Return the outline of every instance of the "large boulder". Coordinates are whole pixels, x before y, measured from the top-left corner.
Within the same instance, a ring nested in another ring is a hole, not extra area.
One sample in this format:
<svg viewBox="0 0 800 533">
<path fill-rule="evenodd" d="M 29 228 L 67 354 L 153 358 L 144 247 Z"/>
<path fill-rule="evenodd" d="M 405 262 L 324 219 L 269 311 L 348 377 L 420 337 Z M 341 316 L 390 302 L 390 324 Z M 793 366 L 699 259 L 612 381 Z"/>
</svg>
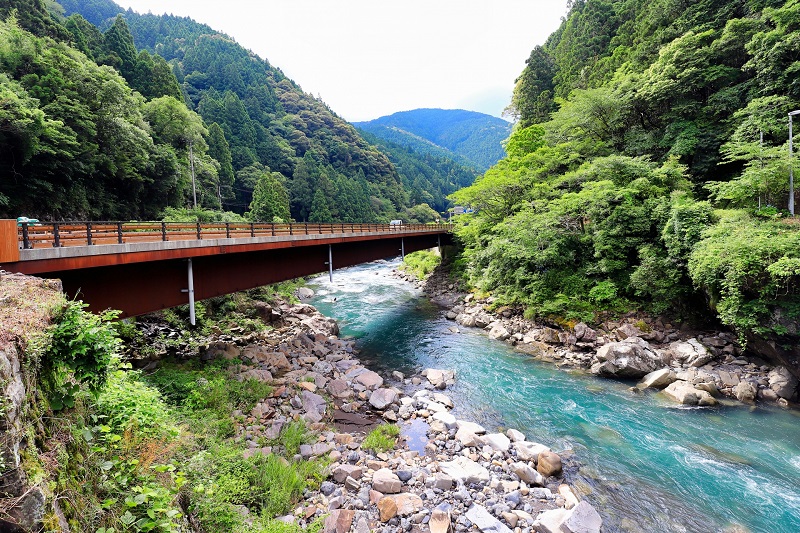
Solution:
<svg viewBox="0 0 800 533">
<path fill-rule="evenodd" d="M 709 392 L 695 388 L 695 386 L 688 382 L 679 380 L 672 383 L 663 390 L 664 395 L 684 405 L 694 405 L 707 406 L 716 405 L 717 401 L 713 398 Z"/>
<path fill-rule="evenodd" d="M 371 393 L 369 400 L 370 405 L 376 409 L 380 410 L 384 409 L 396 401 L 398 396 L 396 391 L 394 389 L 382 388 L 374 391 Z"/>
<path fill-rule="evenodd" d="M 355 382 L 359 383 L 369 390 L 373 390 L 377 389 L 383 385 L 384 380 L 380 375 L 373 371 L 366 370 L 358 374 L 355 378 Z"/>
<path fill-rule="evenodd" d="M 798 379 L 784 366 L 773 369 L 768 375 L 769 383 L 769 388 L 776 393 L 776 396 L 787 399 L 791 399 L 797 389 L 798 383 Z"/>
<path fill-rule="evenodd" d="M 517 453 L 517 457 L 521 460 L 526 461 L 537 461 L 540 453 L 547 451 L 551 451 L 551 449 L 545 445 L 534 442 L 526 441 L 516 442 L 513 445 Z"/>
<path fill-rule="evenodd" d="M 561 525 L 561 530 L 565 533 L 600 533 L 603 521 L 600 515 L 586 500 L 580 502 L 572 509 L 570 513 Z"/>
<path fill-rule="evenodd" d="M 714 355 L 703 345 L 697 339 L 693 338 L 686 341 L 676 341 L 671 343 L 667 351 L 668 355 L 672 360 L 676 360 L 690 367 L 699 367 L 704 365 L 714 359 Z"/>
<path fill-rule="evenodd" d="M 560 474 L 562 470 L 562 465 L 560 456 L 554 452 L 550 451 L 542 451 L 539 455 L 537 461 L 537 471 L 545 477 L 554 476 Z"/>
<path fill-rule="evenodd" d="M 501 322 L 497 321 L 489 325 L 490 329 L 488 334 L 490 338 L 498 340 L 503 341 L 509 338 L 510 334 Z"/>
<path fill-rule="evenodd" d="M 754 401 L 756 397 L 757 393 L 757 388 L 752 383 L 745 381 L 741 381 L 734 387 L 733 392 L 734 394 L 739 401 L 750 403 Z"/>
<path fill-rule="evenodd" d="M 661 358 L 652 350 L 647 342 L 637 337 L 630 337 L 621 342 L 609 343 L 599 348 L 595 356 L 597 362 L 591 366 L 591 373 L 606 377 L 629 378 L 639 378 L 660 368 L 663 364 Z"/>
<path fill-rule="evenodd" d="M 677 380 L 676 374 L 669 368 L 663 368 L 645 375 L 638 385 L 641 388 L 655 388 L 662 389 L 666 387 Z"/>
<path fill-rule="evenodd" d="M 301 396 L 302 407 L 305 412 L 304 416 L 309 422 L 313 423 L 320 422 L 323 418 L 326 412 L 327 406 L 326 400 L 322 397 L 309 391 L 303 390 Z"/>
<path fill-rule="evenodd" d="M 455 372 L 451 370 L 431 369 L 427 369 L 422 373 L 435 388 L 443 388 L 449 385 L 453 385 L 455 382 Z"/>
</svg>

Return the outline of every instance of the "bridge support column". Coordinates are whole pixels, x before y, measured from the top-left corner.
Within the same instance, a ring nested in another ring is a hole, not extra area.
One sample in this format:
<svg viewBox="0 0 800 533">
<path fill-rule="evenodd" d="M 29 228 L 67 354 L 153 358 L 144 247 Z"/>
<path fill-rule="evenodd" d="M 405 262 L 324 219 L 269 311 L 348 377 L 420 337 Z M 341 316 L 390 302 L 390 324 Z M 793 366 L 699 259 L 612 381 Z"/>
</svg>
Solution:
<svg viewBox="0 0 800 533">
<path fill-rule="evenodd" d="M 332 284 L 333 265 L 332 267 L 332 245 L 329 244 L 328 247 L 329 256 L 328 260 L 329 272 L 329 279 Z"/>
<path fill-rule="evenodd" d="M 404 240 L 405 239 L 401 237 L 401 257 L 404 261 L 405 255 Z"/>
<path fill-rule="evenodd" d="M 441 257 L 442 253 L 441 236 L 439 235 L 437 235 L 437 246 L 440 257 Z"/>
<path fill-rule="evenodd" d="M 188 288 L 181 291 L 188 293 L 189 301 L 190 325 L 195 326 L 196 324 L 195 305 L 195 301 L 193 273 L 193 268 L 192 259 L 188 259 Z"/>
</svg>

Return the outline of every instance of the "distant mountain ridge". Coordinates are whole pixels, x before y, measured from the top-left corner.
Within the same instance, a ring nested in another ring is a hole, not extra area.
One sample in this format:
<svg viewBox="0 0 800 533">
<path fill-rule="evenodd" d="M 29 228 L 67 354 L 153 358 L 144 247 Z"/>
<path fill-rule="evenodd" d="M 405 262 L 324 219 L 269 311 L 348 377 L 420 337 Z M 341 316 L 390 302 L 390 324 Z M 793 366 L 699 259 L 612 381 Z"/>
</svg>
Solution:
<svg viewBox="0 0 800 533">
<path fill-rule="evenodd" d="M 399 112 L 370 121 L 352 123 L 358 128 L 391 142 L 411 147 L 419 151 L 425 151 L 423 139 L 456 155 L 453 159 L 462 164 L 468 162 L 478 170 L 484 171 L 506 156 L 502 143 L 511 133 L 512 125 L 505 120 L 478 112 L 463 110 L 423 109 Z"/>
</svg>

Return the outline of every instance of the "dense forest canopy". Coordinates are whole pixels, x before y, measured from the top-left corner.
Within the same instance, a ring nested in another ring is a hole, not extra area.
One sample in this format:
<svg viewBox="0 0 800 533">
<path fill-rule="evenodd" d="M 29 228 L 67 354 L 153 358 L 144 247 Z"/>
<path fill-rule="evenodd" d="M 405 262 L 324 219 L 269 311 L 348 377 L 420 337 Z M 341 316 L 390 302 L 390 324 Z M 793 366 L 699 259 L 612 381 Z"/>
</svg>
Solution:
<svg viewBox="0 0 800 533">
<path fill-rule="evenodd" d="M 414 189 L 415 179 L 403 180 L 385 154 L 373 146 L 318 99 L 308 95 L 278 69 L 241 47 L 232 39 L 188 18 L 135 14 L 107 0 L 69 0 L 59 4 L 34 0 L 0 7 L 3 23 L 0 40 L 4 97 L 10 102 L 0 117 L 0 172 L 9 177 L 0 181 L 0 210 L 3 216 L 29 215 L 44 218 L 155 218 L 165 213 L 165 209 L 191 207 L 192 175 L 197 183 L 199 208 L 253 217 L 266 216 L 264 191 L 272 191 L 288 205 L 273 212 L 276 219 L 372 222 L 396 218 L 433 220 L 437 214 L 415 206 L 415 200 L 427 198 L 424 191 Z M 314 203 L 317 190 L 323 198 Z"/>
<path fill-rule="evenodd" d="M 800 233 L 795 219 L 785 219 L 789 191 L 788 112 L 800 108 L 800 1 L 750 0 L 576 0 L 558 30 L 541 46 L 534 47 L 516 86 L 510 110 L 519 120 L 506 148 L 509 155 L 471 185 L 450 198 L 475 207 L 477 213 L 462 217 L 458 233 L 465 246 L 463 265 L 471 283 L 498 296 L 499 301 L 524 306 L 528 313 L 566 324 L 597 319 L 606 311 L 642 310 L 689 315 L 710 307 L 721 321 L 752 341 L 771 337 L 774 351 L 795 344 L 800 306 Z"/>
</svg>

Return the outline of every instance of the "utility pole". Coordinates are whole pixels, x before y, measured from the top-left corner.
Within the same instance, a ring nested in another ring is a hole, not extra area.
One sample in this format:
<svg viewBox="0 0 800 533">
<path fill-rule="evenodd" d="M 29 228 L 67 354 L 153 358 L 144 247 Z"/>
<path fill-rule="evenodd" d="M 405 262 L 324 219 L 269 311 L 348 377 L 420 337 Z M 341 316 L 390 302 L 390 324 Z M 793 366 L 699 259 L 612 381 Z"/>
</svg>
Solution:
<svg viewBox="0 0 800 533">
<path fill-rule="evenodd" d="M 794 203 L 794 191 L 793 168 L 793 116 L 800 114 L 800 110 L 796 110 L 788 113 L 789 119 L 789 169 L 790 173 L 789 190 L 789 211 L 792 218 L 795 214 Z"/>
<path fill-rule="evenodd" d="M 191 176 L 192 180 L 193 196 L 193 204 L 195 211 L 197 208 L 196 186 L 195 183 L 195 174 L 193 162 L 193 143 L 191 140 L 189 143 L 189 155 Z"/>
</svg>

